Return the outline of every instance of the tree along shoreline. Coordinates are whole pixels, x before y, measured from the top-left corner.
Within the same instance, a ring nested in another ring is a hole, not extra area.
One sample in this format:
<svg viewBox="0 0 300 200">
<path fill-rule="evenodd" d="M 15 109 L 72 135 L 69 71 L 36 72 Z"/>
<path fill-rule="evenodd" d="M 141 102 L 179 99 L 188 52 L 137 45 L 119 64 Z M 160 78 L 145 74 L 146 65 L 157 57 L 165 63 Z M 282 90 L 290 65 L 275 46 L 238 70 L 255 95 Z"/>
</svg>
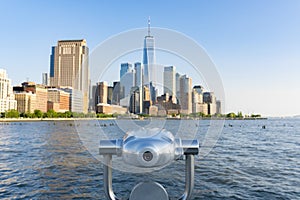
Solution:
<svg viewBox="0 0 300 200">
<path fill-rule="evenodd" d="M 57 120 L 55 121 L 71 120 L 81 120 L 104 119 L 134 119 L 138 120 L 157 119 L 180 120 L 180 119 L 203 120 L 257 120 L 268 119 L 263 117 L 259 114 L 244 115 L 240 112 L 237 113 L 219 114 L 211 116 L 212 115 L 206 115 L 202 113 L 194 113 L 187 115 L 181 114 L 175 115 L 157 116 L 153 116 L 146 114 L 137 114 L 139 115 L 131 114 L 121 115 L 117 114 L 89 113 L 86 114 L 67 111 L 65 112 L 55 112 L 54 110 L 50 110 L 44 113 L 39 110 L 36 110 L 32 113 L 20 113 L 15 110 L 9 110 L 9 111 L 2 113 L 1 112 L 0 121 L 6 121 L 4 122 L 13 121 L 50 121 Z"/>
</svg>

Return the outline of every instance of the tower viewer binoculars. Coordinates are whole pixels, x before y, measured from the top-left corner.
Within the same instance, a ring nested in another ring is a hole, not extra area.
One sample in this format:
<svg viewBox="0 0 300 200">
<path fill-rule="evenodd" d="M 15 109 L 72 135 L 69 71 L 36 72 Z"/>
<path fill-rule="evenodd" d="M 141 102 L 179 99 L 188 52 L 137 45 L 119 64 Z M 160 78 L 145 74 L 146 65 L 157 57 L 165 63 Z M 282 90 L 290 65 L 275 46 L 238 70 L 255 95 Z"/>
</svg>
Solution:
<svg viewBox="0 0 300 200">
<path fill-rule="evenodd" d="M 185 200 L 190 199 L 194 185 L 194 156 L 199 153 L 199 140 L 183 140 L 179 138 L 175 138 L 172 133 L 165 130 L 153 129 L 142 129 L 140 130 L 127 133 L 123 138 L 112 140 L 100 140 L 99 154 L 104 156 L 104 188 L 106 197 L 110 200 L 118 200 L 112 189 L 112 156 L 115 155 L 122 158 L 123 162 L 134 167 L 149 169 L 154 168 L 161 168 L 171 163 L 172 161 L 180 159 L 184 156 L 185 158 L 186 171 L 185 176 L 185 190 L 183 195 L 178 200 Z M 156 182 L 143 182 L 136 185 L 131 192 L 129 200 L 168 200 L 169 198 L 168 193 L 162 185 Z"/>
</svg>

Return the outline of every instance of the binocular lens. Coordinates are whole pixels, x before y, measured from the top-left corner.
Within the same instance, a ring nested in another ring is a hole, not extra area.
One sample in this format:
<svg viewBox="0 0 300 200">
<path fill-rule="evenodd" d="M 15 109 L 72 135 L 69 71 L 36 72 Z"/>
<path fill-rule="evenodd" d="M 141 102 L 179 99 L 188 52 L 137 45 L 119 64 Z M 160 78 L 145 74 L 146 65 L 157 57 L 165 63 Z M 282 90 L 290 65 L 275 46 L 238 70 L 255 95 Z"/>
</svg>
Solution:
<svg viewBox="0 0 300 200">
<path fill-rule="evenodd" d="M 153 154 L 149 151 L 147 151 L 143 153 L 143 159 L 148 162 L 152 160 L 153 158 Z"/>
</svg>

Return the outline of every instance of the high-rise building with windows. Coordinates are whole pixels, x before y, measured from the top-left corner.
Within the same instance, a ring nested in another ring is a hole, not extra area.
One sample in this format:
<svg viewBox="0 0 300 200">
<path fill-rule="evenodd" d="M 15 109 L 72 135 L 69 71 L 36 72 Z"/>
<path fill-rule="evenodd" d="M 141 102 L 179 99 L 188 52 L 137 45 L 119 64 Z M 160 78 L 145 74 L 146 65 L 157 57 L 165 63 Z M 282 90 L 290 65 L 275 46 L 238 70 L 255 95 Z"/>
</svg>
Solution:
<svg viewBox="0 0 300 200">
<path fill-rule="evenodd" d="M 139 91 L 141 91 L 139 87 L 135 86 L 136 87 L 132 87 L 131 92 L 129 108 L 129 112 L 136 114 L 142 113 L 141 112 L 140 108 L 141 110 L 140 103 L 141 105 L 140 98 L 143 95 L 139 93 L 141 92 Z"/>
<path fill-rule="evenodd" d="M 156 61 L 155 60 L 155 43 L 154 38 L 155 37 L 151 36 L 150 27 L 150 17 L 148 20 L 148 33 L 146 37 L 145 35 L 144 41 L 143 56 L 144 74 L 144 83 L 145 85 L 149 85 L 151 80 L 155 79 L 154 78 L 153 75 L 155 74 L 155 70 L 154 65 Z"/>
<path fill-rule="evenodd" d="M 13 93 L 13 90 L 11 85 L 11 81 L 8 77 L 5 69 L 0 69 L 0 112 L 3 112 L 14 109 L 16 110 L 17 108 L 17 102 Z"/>
<path fill-rule="evenodd" d="M 49 84 L 49 74 L 47 73 L 42 73 L 42 84 L 46 86 L 50 85 Z"/>
<path fill-rule="evenodd" d="M 164 94 L 168 93 L 168 94 L 172 96 L 172 102 L 175 103 L 176 103 L 176 70 L 175 66 L 167 66 L 169 67 L 164 67 L 163 85 L 164 89 Z"/>
<path fill-rule="evenodd" d="M 192 113 L 192 79 L 186 75 L 184 75 L 180 77 L 180 102 L 179 102 L 181 106 L 181 113 L 188 114 Z"/>
<path fill-rule="evenodd" d="M 203 87 L 198 85 L 196 86 L 194 86 L 192 92 L 192 112 L 195 113 L 202 113 L 207 115 L 208 113 L 208 105 L 207 103 L 203 103 Z"/>
<path fill-rule="evenodd" d="M 133 67 L 132 69 L 132 64 L 130 63 L 121 63 L 120 74 L 120 81 L 124 75 L 128 72 L 132 71 Z"/>
<path fill-rule="evenodd" d="M 140 108 L 138 110 L 141 114 L 143 111 L 143 89 L 144 73 L 144 69 L 143 64 L 142 66 L 140 62 L 136 62 L 134 65 L 135 73 L 135 85 L 139 91 L 135 93 L 140 96 L 135 97 L 137 96 L 134 97 L 139 99 L 138 102 L 139 103 L 138 107 Z"/>
<path fill-rule="evenodd" d="M 204 92 L 203 95 L 203 102 L 206 103 L 216 103 L 216 98 L 213 92 Z"/>
<path fill-rule="evenodd" d="M 208 114 L 213 115 L 217 113 L 217 103 L 215 95 L 213 92 L 204 92 L 203 95 L 203 102 L 208 104 Z"/>
<path fill-rule="evenodd" d="M 177 103 L 179 103 L 178 100 L 179 102 L 180 94 L 180 78 L 181 76 L 178 72 L 177 74 L 176 72 L 175 77 L 176 91 Z"/>
<path fill-rule="evenodd" d="M 140 62 L 136 62 L 134 65 L 135 73 L 136 71 L 135 76 L 135 86 L 140 87 L 142 87 L 143 83 L 143 67 Z"/>
<path fill-rule="evenodd" d="M 89 50 L 87 46 L 86 40 L 82 39 L 83 40 L 64 40 L 58 41 L 57 46 L 52 47 L 52 50 L 50 58 L 50 86 L 55 87 L 72 87 L 72 93 L 75 90 L 82 93 L 83 100 L 82 112 L 88 112 L 89 92 L 89 67 L 88 60 Z"/>
<path fill-rule="evenodd" d="M 108 86 L 107 93 L 107 102 L 108 104 L 112 104 L 113 100 L 113 86 Z"/>
<path fill-rule="evenodd" d="M 200 85 L 196 85 L 192 88 L 194 89 L 198 92 L 196 93 L 203 94 L 204 90 L 204 87 Z"/>
<path fill-rule="evenodd" d="M 222 114 L 222 111 L 221 102 L 222 101 L 218 100 L 216 102 L 216 113 L 218 114 Z"/>
<path fill-rule="evenodd" d="M 119 81 L 115 81 L 114 83 L 113 81 L 113 89 L 112 100 L 112 104 L 115 105 L 120 105 L 120 96 L 122 92 L 121 89 L 120 83 Z"/>
<path fill-rule="evenodd" d="M 120 100 L 123 100 L 121 101 L 120 101 L 122 106 L 129 106 L 130 94 L 131 89 L 135 84 L 135 70 L 131 67 L 129 67 L 127 72 L 124 74 L 122 76 L 120 80 L 121 92 L 120 96 Z"/>
<path fill-rule="evenodd" d="M 83 92 L 79 91 L 81 90 L 76 90 L 71 87 L 60 87 L 60 89 L 68 93 L 69 93 L 69 110 L 72 112 L 81 113 L 83 110 L 83 104 L 84 106 L 83 99 Z"/>
<path fill-rule="evenodd" d="M 97 91 L 96 89 L 97 93 L 96 95 L 97 97 L 97 104 L 101 103 L 103 104 L 107 104 L 108 96 L 108 83 L 105 81 L 97 83 Z"/>
</svg>

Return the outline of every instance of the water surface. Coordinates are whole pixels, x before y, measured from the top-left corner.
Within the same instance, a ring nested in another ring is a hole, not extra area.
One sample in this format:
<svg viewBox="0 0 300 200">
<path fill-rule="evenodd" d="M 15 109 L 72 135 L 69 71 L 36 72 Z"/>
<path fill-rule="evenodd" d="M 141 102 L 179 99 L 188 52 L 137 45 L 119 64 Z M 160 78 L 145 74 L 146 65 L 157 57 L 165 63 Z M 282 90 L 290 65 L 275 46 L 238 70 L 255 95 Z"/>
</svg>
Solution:
<svg viewBox="0 0 300 200">
<path fill-rule="evenodd" d="M 111 120 L 98 121 L 93 119 L 92 121 L 72 122 L 68 121 L 60 122 L 20 122 L 0 123 L 0 199 L 105 199 L 103 191 L 103 170 L 102 165 L 83 145 L 81 138 L 83 130 L 86 130 L 86 134 L 97 133 L 99 129 L 103 130 L 113 138 L 124 134 L 124 123 L 119 127 L 117 121 Z M 234 120 L 225 122 L 222 133 L 217 143 L 207 156 L 196 159 L 195 176 L 195 186 L 193 199 L 300 199 L 300 119 L 271 119 L 271 120 L 243 121 Z M 131 190 L 138 182 L 146 180 L 154 180 L 164 185 L 171 197 L 179 197 L 184 188 L 184 161 L 177 161 L 161 170 L 152 173 L 142 174 L 125 173 L 116 169 L 113 173 L 113 179 L 114 189 L 118 196 L 128 196 Z M 187 120 L 185 125 L 177 120 L 169 120 L 162 126 L 173 132 L 181 132 L 179 136 L 197 129 L 197 137 L 203 139 L 210 124 L 209 120 L 197 121 Z M 147 126 L 148 121 L 136 121 L 137 126 Z"/>
</svg>

